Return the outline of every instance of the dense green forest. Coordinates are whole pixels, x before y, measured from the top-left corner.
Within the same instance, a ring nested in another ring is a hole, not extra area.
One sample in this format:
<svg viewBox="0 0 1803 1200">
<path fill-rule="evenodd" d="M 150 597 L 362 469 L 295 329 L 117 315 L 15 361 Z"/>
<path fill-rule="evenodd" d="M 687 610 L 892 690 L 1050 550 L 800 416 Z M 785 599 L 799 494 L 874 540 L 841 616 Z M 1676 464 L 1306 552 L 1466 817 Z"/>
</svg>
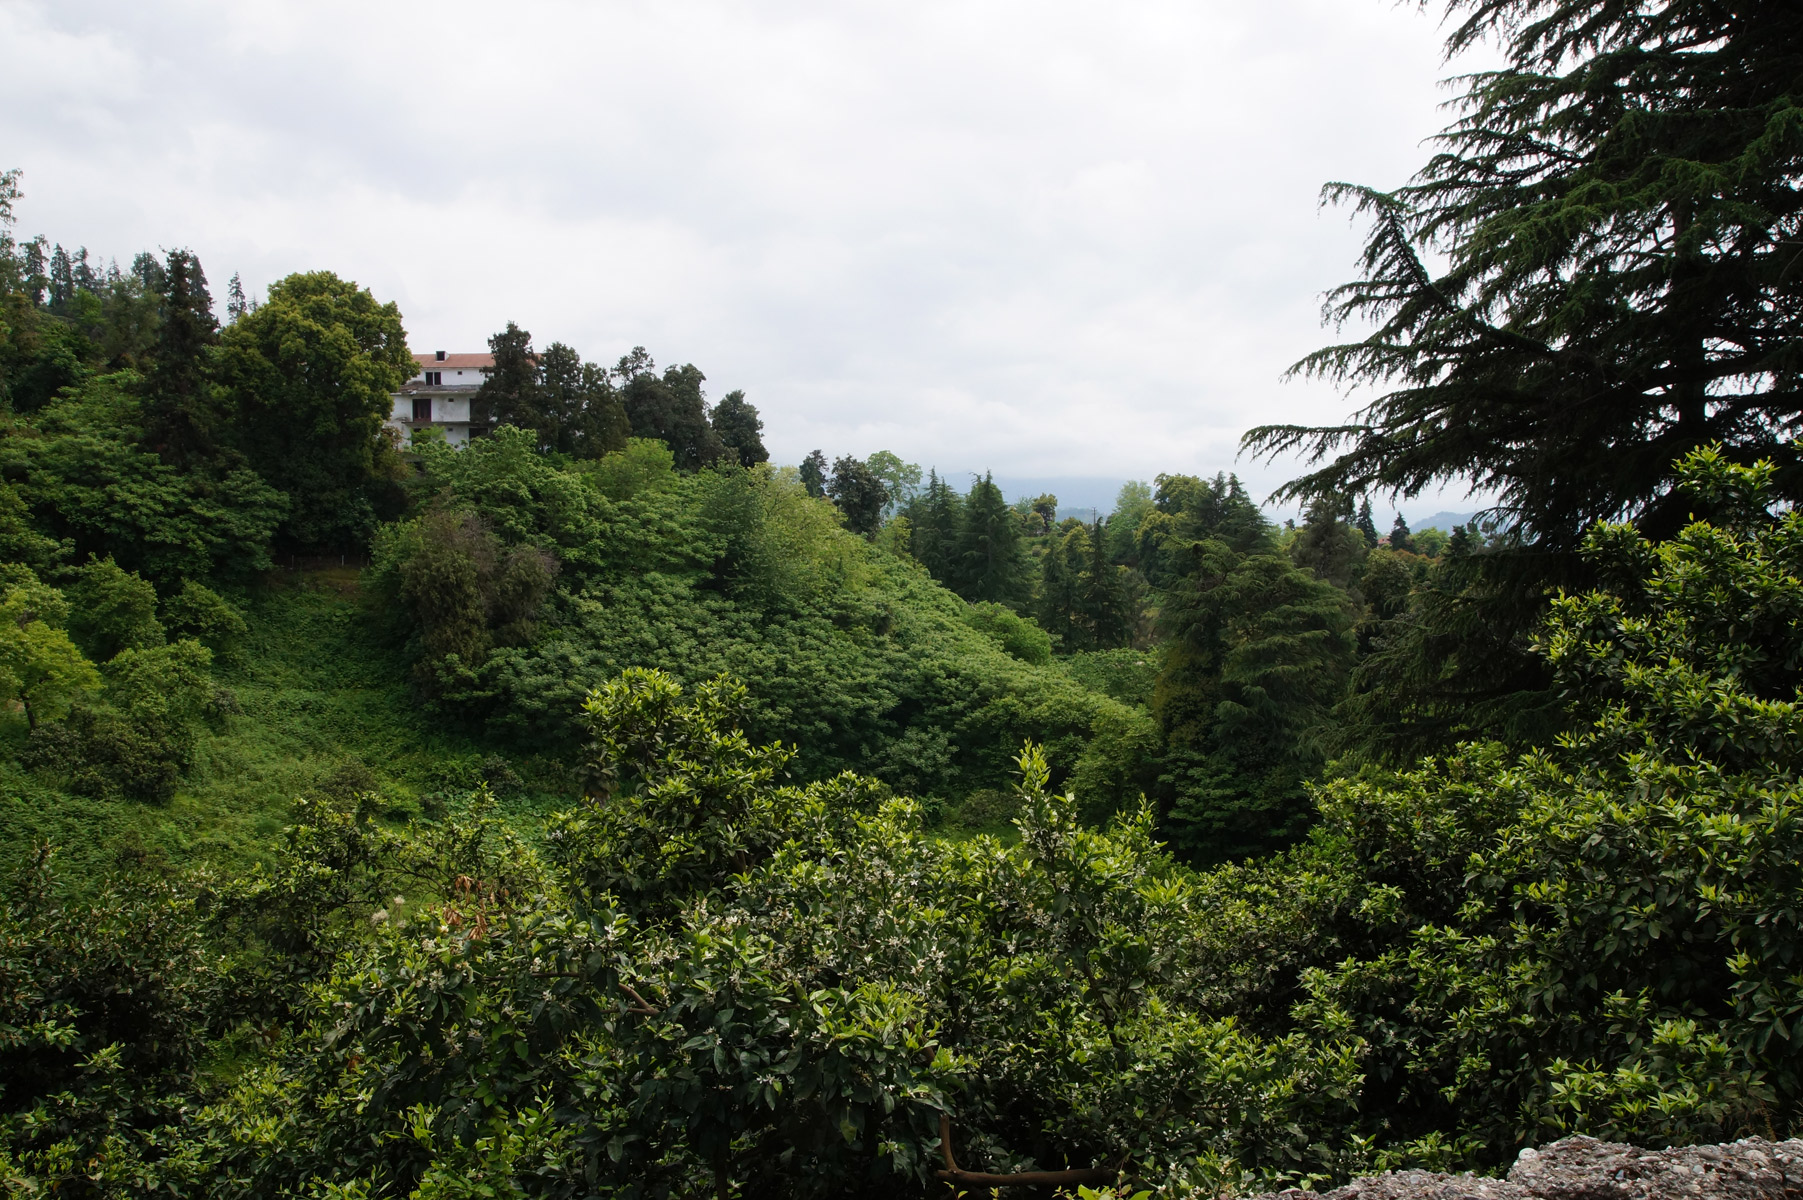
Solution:
<svg viewBox="0 0 1803 1200">
<path fill-rule="evenodd" d="M 1347 425 L 1253 429 L 1248 450 L 1311 457 L 1284 493 L 1304 515 L 1278 525 L 1230 472 L 1171 473 L 1125 487 L 1106 518 L 1060 521 L 1057 496 L 1008 499 L 989 475 L 954 480 L 883 450 L 773 464 L 753 400 L 634 347 L 610 366 L 500 319 L 469 446 L 387 425 L 394 396 L 416 369 L 399 309 L 327 270 L 292 275 L 252 298 L 232 276 L 222 311 L 191 252 L 139 253 L 128 268 L 15 232 L 20 173 L 0 175 L 0 1167 L 8 1195 L 473 1198 L 1048 1194 L 1221 1197 L 1401 1166 L 1498 1170 L 1523 1147 L 1575 1131 L 1657 1145 L 1796 1131 L 1803 1116 L 1803 784 L 1803 457 L 1803 9 L 1603 0 L 1455 0 L 1450 48 L 1492 39 L 1504 65 L 1469 77 L 1429 165 L 1398 190 L 1329 186 L 1371 222 L 1360 277 L 1329 296 L 1329 315 L 1371 330 L 1296 366 L 1377 392 Z M 1459 529 L 1380 528 L 1398 497 L 1464 482 L 1497 502 Z"/>
</svg>

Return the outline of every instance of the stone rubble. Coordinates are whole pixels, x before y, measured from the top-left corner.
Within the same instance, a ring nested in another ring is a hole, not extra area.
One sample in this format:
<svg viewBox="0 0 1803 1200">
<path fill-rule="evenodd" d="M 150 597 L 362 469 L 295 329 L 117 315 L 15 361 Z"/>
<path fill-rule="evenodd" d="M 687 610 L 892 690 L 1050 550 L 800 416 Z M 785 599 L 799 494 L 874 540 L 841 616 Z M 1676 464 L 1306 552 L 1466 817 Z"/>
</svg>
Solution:
<svg viewBox="0 0 1803 1200">
<path fill-rule="evenodd" d="M 1308 1200 L 1700 1200 L 1803 1200 L 1803 1140 L 1770 1141 L 1754 1138 L 1723 1144 L 1650 1151 L 1582 1136 L 1565 1139 L 1542 1148 L 1523 1150 L 1505 1179 L 1408 1170 L 1357 1179 L 1341 1188 L 1313 1196 Z M 1294 1189 L 1256 1200 L 1295 1200 L 1310 1195 Z"/>
</svg>

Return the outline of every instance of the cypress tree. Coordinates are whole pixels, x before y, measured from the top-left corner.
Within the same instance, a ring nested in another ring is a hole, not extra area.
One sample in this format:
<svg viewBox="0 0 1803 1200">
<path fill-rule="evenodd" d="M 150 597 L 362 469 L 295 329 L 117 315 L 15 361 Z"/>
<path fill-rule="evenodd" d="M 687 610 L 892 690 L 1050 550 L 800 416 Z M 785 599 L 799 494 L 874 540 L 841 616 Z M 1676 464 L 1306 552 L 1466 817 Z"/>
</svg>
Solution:
<svg viewBox="0 0 1803 1200">
<path fill-rule="evenodd" d="M 66 311 L 73 298 L 75 290 L 71 258 L 60 244 L 55 245 L 50 256 L 47 289 L 49 310 L 60 315 Z"/>
<path fill-rule="evenodd" d="M 235 323 L 241 318 L 254 309 L 255 305 L 246 296 L 239 273 L 234 272 L 230 279 L 228 287 L 227 308 L 228 325 Z"/>
</svg>

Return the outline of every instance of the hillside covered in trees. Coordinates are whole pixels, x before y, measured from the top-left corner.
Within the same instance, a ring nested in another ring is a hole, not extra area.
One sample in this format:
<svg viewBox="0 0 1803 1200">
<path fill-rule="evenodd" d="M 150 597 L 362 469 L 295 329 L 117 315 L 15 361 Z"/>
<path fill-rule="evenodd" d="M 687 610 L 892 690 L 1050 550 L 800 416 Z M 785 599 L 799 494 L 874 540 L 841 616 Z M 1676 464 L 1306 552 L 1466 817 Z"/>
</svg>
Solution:
<svg viewBox="0 0 1803 1200">
<path fill-rule="evenodd" d="M 1056 496 L 1008 499 L 988 475 L 954 480 L 883 450 L 772 463 L 754 398 L 632 347 L 610 367 L 498 317 L 469 446 L 388 425 L 393 396 L 415 369 L 400 310 L 329 270 L 290 275 L 254 298 L 232 277 L 221 312 L 202 263 L 182 249 L 117 263 L 18 234 L 19 173 L 0 177 L 0 1184 L 15 1195 L 390 1198 L 1241 1194 L 1402 1166 L 1496 1171 L 1525 1147 L 1577 1131 L 1652 1146 L 1797 1131 L 1802 1120 L 1803 905 L 1803 536 L 1797 446 L 1803 315 L 1803 13 L 1787 5 L 1461 0 L 1450 7 L 1452 46 L 1497 38 L 1504 65 L 1470 77 L 1435 157 L 1403 188 L 1330 187 L 1372 222 L 1360 275 L 1328 303 L 1373 331 L 1297 365 L 1380 393 L 1346 425 L 1253 429 L 1248 450 L 1313 456 L 1286 492 L 1305 514 L 1279 526 L 1231 473 L 1197 468 L 1127 485 L 1105 519 L 1060 521 Z M 1379 528 L 1392 498 L 1463 480 L 1499 501 L 1458 529 Z"/>
</svg>

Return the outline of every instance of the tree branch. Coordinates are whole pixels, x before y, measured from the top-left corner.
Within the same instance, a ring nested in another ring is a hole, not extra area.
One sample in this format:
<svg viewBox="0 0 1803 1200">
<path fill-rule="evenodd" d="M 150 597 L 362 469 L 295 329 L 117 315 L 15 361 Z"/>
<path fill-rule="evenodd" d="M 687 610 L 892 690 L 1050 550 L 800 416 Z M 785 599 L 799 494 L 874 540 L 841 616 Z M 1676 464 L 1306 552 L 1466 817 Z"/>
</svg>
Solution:
<svg viewBox="0 0 1803 1200">
<path fill-rule="evenodd" d="M 946 1167 L 936 1172 L 937 1177 L 948 1182 L 981 1187 L 1035 1186 L 1065 1186 L 1111 1181 L 1119 1175 L 1118 1169 L 1102 1167 L 1059 1171 L 1035 1171 L 1004 1174 L 969 1171 L 958 1168 L 953 1155 L 949 1114 L 942 1112 L 940 1119 L 941 1145 Z"/>
</svg>

